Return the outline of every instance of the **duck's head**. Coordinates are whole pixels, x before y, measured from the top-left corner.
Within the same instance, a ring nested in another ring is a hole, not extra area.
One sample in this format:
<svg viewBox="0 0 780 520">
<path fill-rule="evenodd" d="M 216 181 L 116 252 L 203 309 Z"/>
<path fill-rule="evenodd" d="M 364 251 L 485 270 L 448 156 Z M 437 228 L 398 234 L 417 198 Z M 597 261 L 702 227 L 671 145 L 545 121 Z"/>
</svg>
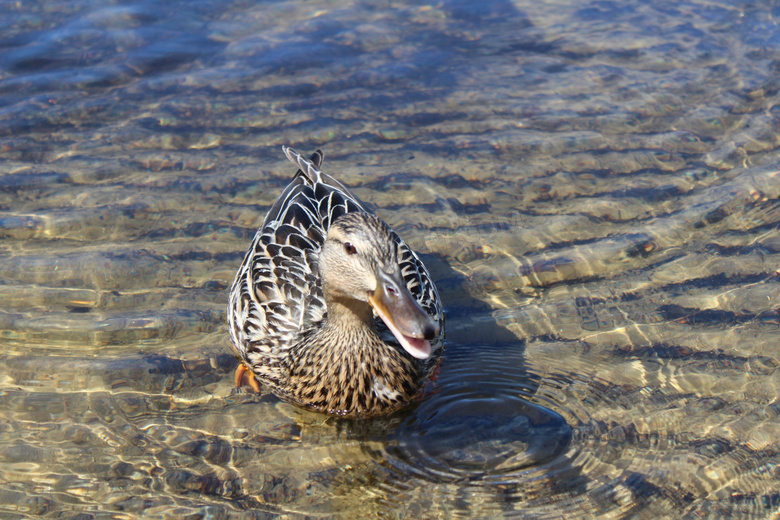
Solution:
<svg viewBox="0 0 780 520">
<path fill-rule="evenodd" d="M 393 233 L 383 221 L 371 214 L 358 212 L 344 214 L 332 223 L 326 237 L 320 256 L 319 267 L 326 299 L 340 302 L 348 308 L 361 308 L 361 304 L 370 305 L 406 351 L 412 356 L 419 359 L 427 359 L 431 354 L 430 341 L 440 333 L 440 325 L 426 313 L 410 293 L 400 271 L 398 250 Z"/>
</svg>

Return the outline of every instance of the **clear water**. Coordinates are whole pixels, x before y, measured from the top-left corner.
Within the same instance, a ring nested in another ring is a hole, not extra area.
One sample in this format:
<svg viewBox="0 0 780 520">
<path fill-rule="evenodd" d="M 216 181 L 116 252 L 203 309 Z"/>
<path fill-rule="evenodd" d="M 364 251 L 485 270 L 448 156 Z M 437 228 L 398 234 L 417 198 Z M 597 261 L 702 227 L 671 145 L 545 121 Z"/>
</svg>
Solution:
<svg viewBox="0 0 780 520">
<path fill-rule="evenodd" d="M 420 2 L 275 1 L 83 2 L 5 2 L 0 19 L 0 514 L 4 518 L 504 518 L 773 518 L 780 509 L 780 380 L 778 116 L 779 8 L 771 2 L 681 1 Z M 224 308 L 229 285 L 255 229 L 293 172 L 280 151 L 284 143 L 304 152 L 325 149 L 325 169 L 343 181 L 423 254 L 447 306 L 447 350 L 441 372 L 420 404 L 391 417 L 352 424 L 297 410 L 272 397 L 234 390 Z"/>
</svg>

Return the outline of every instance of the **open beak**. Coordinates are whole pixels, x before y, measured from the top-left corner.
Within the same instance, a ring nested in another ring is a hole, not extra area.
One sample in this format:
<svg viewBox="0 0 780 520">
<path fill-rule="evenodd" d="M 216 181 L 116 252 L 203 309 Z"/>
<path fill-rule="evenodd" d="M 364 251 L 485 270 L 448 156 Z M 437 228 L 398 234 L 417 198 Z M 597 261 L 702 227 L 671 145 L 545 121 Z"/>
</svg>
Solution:
<svg viewBox="0 0 780 520">
<path fill-rule="evenodd" d="M 431 346 L 429 340 L 435 338 L 440 333 L 440 327 L 420 306 L 409 292 L 400 275 L 389 275 L 385 273 L 379 273 L 377 289 L 369 297 L 369 302 L 373 308 L 406 351 L 412 356 L 418 359 L 428 359 L 431 355 Z"/>
</svg>

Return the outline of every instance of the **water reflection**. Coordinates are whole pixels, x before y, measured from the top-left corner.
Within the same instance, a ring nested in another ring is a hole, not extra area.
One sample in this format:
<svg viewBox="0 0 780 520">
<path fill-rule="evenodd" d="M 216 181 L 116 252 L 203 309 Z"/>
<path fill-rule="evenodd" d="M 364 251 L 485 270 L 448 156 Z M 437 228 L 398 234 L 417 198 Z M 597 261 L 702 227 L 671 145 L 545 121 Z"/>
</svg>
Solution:
<svg viewBox="0 0 780 520">
<path fill-rule="evenodd" d="M 611 518 L 771 517 L 777 506 L 778 282 L 777 41 L 773 10 L 760 3 L 707 2 L 657 3 L 447 1 L 432 5 L 311 2 L 202 2 L 123 4 L 26 2 L 9 5 L 0 18 L 0 300 L 0 462 L 0 510 L 4 517 L 110 516 L 251 518 L 265 516 Z M 269 395 L 234 391 L 230 374 L 235 365 L 224 328 L 226 290 L 254 231 L 291 174 L 279 150 L 284 143 L 305 151 L 324 146 L 330 169 L 423 255 L 447 306 L 448 350 L 437 381 L 422 401 L 392 417 L 355 424 L 293 409 Z"/>
</svg>

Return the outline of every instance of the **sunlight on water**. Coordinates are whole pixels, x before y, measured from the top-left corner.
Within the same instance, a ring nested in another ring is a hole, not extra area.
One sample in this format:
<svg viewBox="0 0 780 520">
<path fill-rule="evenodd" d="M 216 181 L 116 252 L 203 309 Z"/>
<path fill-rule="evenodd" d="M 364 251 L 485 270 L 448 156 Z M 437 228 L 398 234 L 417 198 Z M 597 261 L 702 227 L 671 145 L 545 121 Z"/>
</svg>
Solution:
<svg viewBox="0 0 780 520">
<path fill-rule="evenodd" d="M 777 284 L 780 269 L 777 80 L 780 40 L 776 8 L 748 2 L 529 2 L 445 0 L 439 4 L 335 2 L 140 2 L 115 5 L 87 2 L 16 2 L 0 14 L 0 300 L 0 515 L 4 518 L 643 518 L 773 518 L 780 503 L 778 415 L 780 320 Z M 264 214 L 294 173 L 280 151 L 285 144 L 305 153 L 324 148 L 324 170 L 345 182 L 423 256 L 447 308 L 447 350 L 439 374 L 420 401 L 391 416 L 353 423 L 295 409 L 272 396 L 233 389 L 234 360 L 225 326 L 228 287 Z"/>
</svg>

